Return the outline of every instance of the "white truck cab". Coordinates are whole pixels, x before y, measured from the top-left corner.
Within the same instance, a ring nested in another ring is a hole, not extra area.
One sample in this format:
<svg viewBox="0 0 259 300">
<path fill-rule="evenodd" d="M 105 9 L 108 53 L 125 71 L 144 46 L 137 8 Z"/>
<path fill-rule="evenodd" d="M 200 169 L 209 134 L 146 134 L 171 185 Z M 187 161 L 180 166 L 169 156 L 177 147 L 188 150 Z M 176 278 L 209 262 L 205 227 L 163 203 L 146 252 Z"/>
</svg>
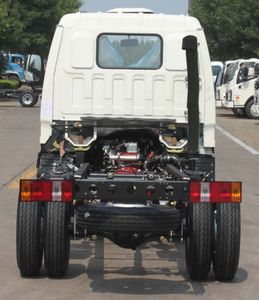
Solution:
<svg viewBox="0 0 259 300">
<path fill-rule="evenodd" d="M 254 96 L 255 104 L 255 108 L 259 114 L 259 64 L 258 62 L 255 66 L 255 72 L 256 78 L 254 86 Z"/>
<path fill-rule="evenodd" d="M 176 123 L 188 123 L 186 108 L 187 94 L 186 86 L 187 68 L 185 54 L 181 44 L 182 38 L 188 34 L 194 35 L 199 39 L 200 75 L 200 121 L 204 129 L 201 147 L 207 152 L 215 146 L 214 129 L 215 119 L 214 96 L 209 54 L 203 32 L 197 20 L 191 17 L 155 14 L 141 10 L 137 13 L 123 9 L 111 11 L 107 13 L 79 13 L 64 16 L 58 26 L 52 43 L 47 66 L 42 97 L 41 116 L 41 144 L 45 143 L 52 133 L 52 121 L 60 120 L 67 122 L 80 121 L 85 117 L 97 122 L 102 118 L 130 120 L 134 119 L 149 120 L 169 120 L 174 119 Z"/>
<path fill-rule="evenodd" d="M 216 105 L 217 107 L 221 107 L 222 105 L 222 100 L 226 99 L 225 98 L 226 88 L 228 82 L 229 76 L 228 74 L 233 71 L 232 70 L 232 69 L 235 63 L 235 60 L 229 60 L 225 62 L 224 61 L 222 75 L 219 79 L 220 79 L 216 88 Z"/>
<path fill-rule="evenodd" d="M 224 68 L 224 64 L 222 62 L 218 61 L 212 61 L 211 63 L 213 78 L 215 92 L 216 94 L 216 89 L 221 85 L 222 81 L 223 74 Z"/>
<path fill-rule="evenodd" d="M 244 60 L 239 60 L 234 66 L 231 75 L 228 79 L 229 79 L 226 87 L 226 99 L 223 99 L 222 103 L 225 108 L 231 108 L 235 115 L 239 116 L 243 114 L 249 118 L 253 118 L 255 119 L 259 118 L 258 112 L 254 104 L 254 86 L 256 78 L 256 72 L 255 67 L 259 60 L 255 58 Z"/>
<path fill-rule="evenodd" d="M 215 99 L 210 58 L 203 30 L 198 20 L 192 17 L 157 14 L 145 9 L 116 9 L 105 13 L 77 13 L 64 16 L 57 27 L 50 51 L 44 80 L 41 110 L 41 150 L 38 156 L 36 180 L 21 180 L 17 218 L 17 262 L 22 276 L 36 276 L 39 272 L 44 252 L 44 263 L 49 277 L 63 277 L 68 269 L 70 237 L 76 239 L 100 236 L 107 238 L 119 246 L 135 250 L 142 243 L 162 236 L 171 241 L 182 237 L 186 243 L 186 258 L 187 270 L 191 279 L 206 280 L 212 263 L 218 280 L 231 280 L 236 275 L 239 257 L 241 182 L 215 182 Z M 224 243 L 231 236 L 229 243 Z"/>
</svg>

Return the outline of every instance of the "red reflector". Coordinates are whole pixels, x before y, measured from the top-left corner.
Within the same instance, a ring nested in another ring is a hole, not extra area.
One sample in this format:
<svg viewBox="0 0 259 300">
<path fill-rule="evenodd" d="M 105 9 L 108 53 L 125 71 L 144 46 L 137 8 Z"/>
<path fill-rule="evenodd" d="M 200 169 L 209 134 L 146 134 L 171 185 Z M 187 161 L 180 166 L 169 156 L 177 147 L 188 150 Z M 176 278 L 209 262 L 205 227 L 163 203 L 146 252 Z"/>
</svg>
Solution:
<svg viewBox="0 0 259 300">
<path fill-rule="evenodd" d="M 62 181 L 62 201 L 65 202 L 72 202 L 73 200 L 73 185 L 72 181 Z"/>
<path fill-rule="evenodd" d="M 199 182 L 191 182 L 190 185 L 190 201 L 193 202 L 200 202 L 201 187 L 201 183 Z"/>
<path fill-rule="evenodd" d="M 215 203 L 222 202 L 232 202 L 232 182 L 211 182 L 210 184 L 211 194 L 211 198 L 210 202 L 217 202 Z"/>
<path fill-rule="evenodd" d="M 20 180 L 20 193 L 19 200 L 25 202 L 25 201 L 30 202 L 49 202 L 54 201 L 73 202 L 73 182 L 68 180 L 61 181 L 55 180 L 56 181 L 48 180 Z"/>
<path fill-rule="evenodd" d="M 50 181 L 31 181 L 30 186 L 31 184 L 31 201 L 40 201 L 47 202 L 52 200 L 52 182 Z"/>
<path fill-rule="evenodd" d="M 241 182 L 190 182 L 190 202 L 202 202 L 219 203 L 234 202 L 241 203 Z"/>
</svg>

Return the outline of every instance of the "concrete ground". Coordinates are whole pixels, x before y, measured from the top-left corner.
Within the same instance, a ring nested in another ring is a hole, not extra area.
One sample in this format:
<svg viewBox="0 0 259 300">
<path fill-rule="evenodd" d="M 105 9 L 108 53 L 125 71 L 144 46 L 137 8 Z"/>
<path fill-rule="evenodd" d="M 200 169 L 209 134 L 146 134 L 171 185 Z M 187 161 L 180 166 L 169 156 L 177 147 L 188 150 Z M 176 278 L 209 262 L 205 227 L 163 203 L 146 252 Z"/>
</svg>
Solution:
<svg viewBox="0 0 259 300">
<path fill-rule="evenodd" d="M 16 264 L 15 243 L 16 209 L 19 177 L 27 178 L 35 176 L 35 163 L 39 146 L 39 104 L 32 108 L 23 108 L 15 101 L 0 101 L 0 234 L 1 238 L 0 257 L 0 299 L 17 300 L 42 299 L 46 300 L 53 299 L 114 299 L 154 299 L 225 299 L 246 300 L 257 299 L 259 294 L 259 185 L 259 155 L 252 154 L 220 131 L 216 130 L 216 171 L 218 180 L 241 180 L 243 184 L 242 227 L 241 252 L 238 272 L 233 282 L 225 283 L 215 281 L 212 271 L 208 280 L 203 282 L 195 282 L 188 279 L 184 258 L 184 245 L 180 243 L 174 244 L 153 242 L 145 245 L 136 251 L 121 249 L 107 240 L 99 239 L 96 243 L 87 241 L 73 241 L 71 247 L 70 266 L 66 278 L 53 280 L 48 278 L 43 267 L 39 278 L 27 279 L 21 278 Z M 231 112 L 224 110 L 218 110 L 217 124 L 221 128 L 259 152 L 259 120 L 236 119 Z"/>
</svg>

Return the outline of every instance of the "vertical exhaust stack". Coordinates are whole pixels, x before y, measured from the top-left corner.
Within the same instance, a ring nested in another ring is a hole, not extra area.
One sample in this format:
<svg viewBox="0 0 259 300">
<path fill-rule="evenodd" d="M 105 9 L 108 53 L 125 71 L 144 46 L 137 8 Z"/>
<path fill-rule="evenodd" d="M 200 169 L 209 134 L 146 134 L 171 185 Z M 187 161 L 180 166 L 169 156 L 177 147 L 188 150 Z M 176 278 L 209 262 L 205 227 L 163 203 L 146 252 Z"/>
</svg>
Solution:
<svg viewBox="0 0 259 300">
<path fill-rule="evenodd" d="M 199 135 L 200 131 L 199 116 L 199 79 L 198 60 L 198 56 L 197 45 L 198 47 L 197 38 L 194 36 L 190 35 L 183 38 L 182 50 L 186 50 L 187 69 L 188 77 L 188 97 L 187 101 L 188 117 L 188 144 L 187 149 L 188 153 L 199 153 Z"/>
</svg>

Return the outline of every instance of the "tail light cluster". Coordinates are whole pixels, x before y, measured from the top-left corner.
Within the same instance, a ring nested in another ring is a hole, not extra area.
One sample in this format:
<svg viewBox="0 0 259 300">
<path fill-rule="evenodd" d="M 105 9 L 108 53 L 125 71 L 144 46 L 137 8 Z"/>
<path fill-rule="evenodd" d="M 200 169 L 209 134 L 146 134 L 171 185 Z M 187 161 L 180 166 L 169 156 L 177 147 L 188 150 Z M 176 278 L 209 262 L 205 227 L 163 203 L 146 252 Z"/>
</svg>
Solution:
<svg viewBox="0 0 259 300">
<path fill-rule="evenodd" d="M 54 201 L 67 202 L 72 202 L 74 197 L 74 185 L 73 181 L 69 180 L 20 180 L 20 186 L 19 201 L 26 202 L 50 202 Z M 197 202 L 220 203 L 228 202 L 235 203 L 240 203 L 242 198 L 242 186 L 241 182 L 190 182 L 190 202 Z M 148 192 L 153 193 L 154 191 L 149 186 Z"/>
<path fill-rule="evenodd" d="M 67 180 L 20 180 L 20 186 L 19 201 L 26 202 L 49 202 L 54 201 L 69 202 L 73 202 L 73 181 Z"/>
<path fill-rule="evenodd" d="M 190 182 L 190 202 L 201 202 L 222 203 L 229 202 L 236 203 L 240 203 L 242 199 L 242 186 L 241 182 Z"/>
</svg>

